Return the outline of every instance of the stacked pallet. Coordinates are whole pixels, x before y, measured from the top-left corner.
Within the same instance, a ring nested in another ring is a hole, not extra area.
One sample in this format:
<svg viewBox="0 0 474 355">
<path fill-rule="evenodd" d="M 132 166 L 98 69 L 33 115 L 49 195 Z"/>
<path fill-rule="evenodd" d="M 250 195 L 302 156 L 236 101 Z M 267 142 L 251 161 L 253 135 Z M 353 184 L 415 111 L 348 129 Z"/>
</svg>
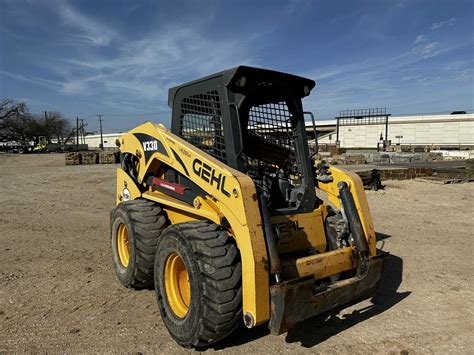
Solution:
<svg viewBox="0 0 474 355">
<path fill-rule="evenodd" d="M 329 152 L 330 152 L 332 156 L 338 155 L 342 155 L 342 154 L 346 153 L 346 149 L 345 148 L 335 147 L 337 146 L 332 146 L 329 148 Z"/>
<path fill-rule="evenodd" d="M 333 164 L 352 165 L 357 165 L 366 164 L 366 160 L 365 157 L 361 154 L 345 154 L 341 155 L 334 155 L 330 158 L 327 160 Z"/>
<path fill-rule="evenodd" d="M 99 163 L 102 164 L 114 164 L 116 161 L 115 153 L 113 152 L 103 151 L 99 153 Z"/>
<path fill-rule="evenodd" d="M 474 174 L 474 159 L 467 159 L 466 162 L 466 172 L 468 172 L 470 174 Z"/>
<path fill-rule="evenodd" d="M 81 152 L 81 163 L 84 164 L 97 164 L 98 162 L 98 154 L 95 152 Z"/>
<path fill-rule="evenodd" d="M 120 157 L 118 152 L 110 151 L 83 151 L 81 152 L 67 152 L 65 155 L 65 161 L 66 165 L 95 164 L 114 164 L 120 162 Z"/>
<path fill-rule="evenodd" d="M 69 152 L 65 154 L 65 164 L 68 165 L 77 165 L 81 164 L 81 156 L 79 152 Z"/>
</svg>

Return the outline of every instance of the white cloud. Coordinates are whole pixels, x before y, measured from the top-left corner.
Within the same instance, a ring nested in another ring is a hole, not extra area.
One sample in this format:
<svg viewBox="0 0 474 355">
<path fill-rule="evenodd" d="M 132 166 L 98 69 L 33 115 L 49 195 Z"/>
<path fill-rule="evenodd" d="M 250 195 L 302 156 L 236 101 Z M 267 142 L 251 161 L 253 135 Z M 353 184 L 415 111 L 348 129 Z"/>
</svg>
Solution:
<svg viewBox="0 0 474 355">
<path fill-rule="evenodd" d="M 396 8 L 402 9 L 406 7 L 406 0 L 402 0 L 404 1 L 398 1 L 395 5 Z"/>
<path fill-rule="evenodd" d="M 457 76 L 456 74 L 455 80 L 458 81 L 472 79 L 474 71 L 474 69 L 470 68 L 468 69 L 457 71 Z"/>
<path fill-rule="evenodd" d="M 48 87 L 57 90 L 61 88 L 62 86 L 61 82 L 46 79 L 34 76 L 29 75 L 25 75 L 13 73 L 2 70 L 0 70 L 0 75 L 2 75 L 18 80 Z"/>
<path fill-rule="evenodd" d="M 428 43 L 424 42 L 420 45 L 413 48 L 413 52 L 424 57 L 425 59 L 433 57 L 445 51 L 439 48 L 439 43 L 435 41 L 432 42 L 428 42 Z"/>
<path fill-rule="evenodd" d="M 425 35 L 421 34 L 423 35 L 418 35 L 415 40 L 414 43 L 415 44 L 422 42 L 425 42 L 426 40 L 426 39 Z"/>
<path fill-rule="evenodd" d="M 409 81 L 421 79 L 419 78 L 422 76 L 418 75 L 408 75 L 410 76 L 406 76 L 402 77 L 401 81 Z"/>
<path fill-rule="evenodd" d="M 456 17 L 455 19 L 454 17 L 447 20 L 438 22 L 439 23 L 433 23 L 431 27 L 432 30 L 436 30 L 444 26 L 453 26 L 456 21 Z"/>
<path fill-rule="evenodd" d="M 227 38 L 208 32 L 209 23 L 214 15 L 210 13 L 190 21 L 174 26 L 159 24 L 150 32 L 134 38 L 126 26 L 107 24 L 107 18 L 102 19 L 71 6 L 66 0 L 50 2 L 48 8 L 61 20 L 54 30 L 56 34 L 48 44 L 54 50 L 41 53 L 31 53 L 31 59 L 42 68 L 43 77 L 55 79 L 53 81 L 20 73 L 0 72 L 0 74 L 19 80 L 50 88 L 59 93 L 80 99 L 89 100 L 94 96 L 100 99 L 101 103 L 117 111 L 129 110 L 129 112 L 162 112 L 167 109 L 168 88 L 190 80 L 241 64 L 256 65 L 259 51 L 256 42 L 261 41 L 261 36 L 250 37 L 248 33 L 235 34 Z"/>
<path fill-rule="evenodd" d="M 260 58 L 264 55 L 271 62 L 273 44 L 262 37 L 274 31 L 277 26 L 263 26 L 265 31 L 252 30 L 250 26 L 247 33 L 233 33 L 225 38 L 225 33 L 215 33 L 209 32 L 213 22 L 207 16 L 200 16 L 196 22 L 181 21 L 179 26 L 164 26 L 161 21 L 151 32 L 138 35 L 117 20 L 113 26 L 103 18 L 80 11 L 75 2 L 73 7 L 58 0 L 53 13 L 61 19 L 58 27 L 51 28 L 58 35 L 50 36 L 56 47 L 48 47 L 46 52 L 31 53 L 31 60 L 42 67 L 41 75 L 55 80 L 51 81 L 23 74 L 16 79 L 49 87 L 71 99 L 86 103 L 89 112 L 92 105 L 105 108 L 102 112 L 119 112 L 124 117 L 131 113 L 144 112 L 162 113 L 169 112 L 166 101 L 169 87 L 182 83 L 189 80 L 240 64 L 257 65 L 262 64 Z M 410 48 L 398 55 L 394 49 L 391 56 L 373 57 L 369 55 L 363 60 L 342 60 L 332 64 L 310 69 L 311 65 L 301 66 L 297 74 L 320 80 L 313 95 L 305 101 L 318 111 L 323 107 L 353 107 L 379 104 L 381 97 L 388 98 L 407 88 L 427 83 L 433 69 L 419 59 L 432 57 L 454 48 L 454 43 L 435 38 L 436 33 L 429 31 L 424 34 L 415 35 L 405 44 Z M 458 72 L 453 70 L 450 74 L 460 80 L 472 79 L 472 71 Z M 290 2 L 288 7 L 280 10 L 295 12 L 306 3 Z M 432 24 L 440 27 L 452 25 L 454 21 Z M 17 75 L 0 72 L 3 75 Z M 350 16 L 360 16 L 359 12 Z M 130 115 L 131 120 L 138 115 Z"/>
<path fill-rule="evenodd" d="M 84 14 L 70 6 L 65 0 L 58 3 L 57 10 L 65 26 L 73 28 L 78 33 L 72 33 L 71 37 L 76 38 L 82 42 L 98 46 L 107 46 L 117 35 L 116 31 L 115 31 L 103 23 L 95 20 L 91 17 Z"/>
<path fill-rule="evenodd" d="M 48 57 L 45 65 L 55 77 L 61 78 L 59 87 L 55 90 L 67 95 L 89 96 L 98 95 L 111 107 L 122 110 L 124 100 L 137 101 L 134 108 L 132 103 L 125 106 L 132 112 L 143 112 L 143 106 L 152 106 L 158 111 L 167 109 L 168 88 L 190 80 L 238 65 L 256 65 L 256 52 L 254 42 L 258 39 L 252 39 L 235 36 L 231 39 L 213 39 L 198 25 L 188 24 L 189 27 L 179 26 L 170 26 L 157 30 L 137 40 L 117 41 L 113 44 L 114 52 L 113 57 L 105 51 L 89 50 L 85 49 L 62 58 Z"/>
<path fill-rule="evenodd" d="M 283 7 L 283 12 L 288 15 L 290 15 L 298 11 L 299 10 L 301 10 L 301 8 L 308 5 L 308 1 L 306 0 L 288 0 L 286 6 Z"/>
<path fill-rule="evenodd" d="M 363 62 L 348 61 L 344 63 L 322 67 L 315 70 L 297 74 L 315 79 L 317 83 L 316 87 L 312 95 L 305 99 L 305 109 L 312 111 L 318 116 L 330 117 L 327 113 L 328 108 L 346 108 L 386 106 L 407 113 L 405 105 L 401 103 L 400 94 L 409 90 L 417 90 L 418 86 L 422 85 L 426 86 L 438 84 L 444 81 L 449 82 L 454 81 L 452 77 L 454 70 L 450 68 L 440 68 L 438 64 L 434 68 L 431 64 L 420 61 L 420 55 L 427 58 L 458 49 L 466 45 L 464 43 L 456 45 L 446 46 L 427 39 L 414 45 L 412 49 L 396 56 L 372 57 Z M 466 80 L 471 77 L 469 72 L 459 72 L 456 80 Z M 459 63 L 459 68 L 464 68 L 471 63 Z M 408 95 L 405 99 L 412 99 L 417 95 Z"/>
</svg>

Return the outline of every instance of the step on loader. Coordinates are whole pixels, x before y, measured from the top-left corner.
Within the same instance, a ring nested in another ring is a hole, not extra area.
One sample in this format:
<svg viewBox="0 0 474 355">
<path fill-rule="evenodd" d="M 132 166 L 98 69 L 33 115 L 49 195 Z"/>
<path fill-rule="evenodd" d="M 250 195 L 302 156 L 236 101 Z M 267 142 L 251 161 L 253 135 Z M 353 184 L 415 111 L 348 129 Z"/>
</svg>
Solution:
<svg viewBox="0 0 474 355">
<path fill-rule="evenodd" d="M 121 165 L 117 170 L 116 206 L 111 212 L 111 242 L 116 273 L 123 286 L 135 288 L 154 287 L 163 322 L 176 342 L 185 347 L 205 347 L 226 337 L 243 322 L 249 329 L 266 323 L 273 334 L 281 334 L 301 321 L 330 310 L 371 297 L 377 288 L 382 272 L 382 260 L 376 253 L 376 236 L 362 182 L 356 174 L 314 160 L 308 146 L 302 99 L 310 94 L 315 85 L 313 80 L 270 70 L 240 66 L 169 89 L 169 104 L 172 109 L 171 130 L 161 124 L 145 123 L 123 135 L 116 142 L 120 149 Z"/>
</svg>

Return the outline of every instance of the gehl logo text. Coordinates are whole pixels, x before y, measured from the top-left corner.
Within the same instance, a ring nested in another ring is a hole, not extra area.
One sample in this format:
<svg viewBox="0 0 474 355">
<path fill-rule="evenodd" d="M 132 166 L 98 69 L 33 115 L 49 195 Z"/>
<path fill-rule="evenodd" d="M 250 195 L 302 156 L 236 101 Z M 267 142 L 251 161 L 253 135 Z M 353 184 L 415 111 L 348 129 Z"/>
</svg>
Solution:
<svg viewBox="0 0 474 355">
<path fill-rule="evenodd" d="M 226 177 L 221 173 L 219 173 L 208 165 L 200 160 L 200 159 L 195 158 L 192 165 L 194 173 L 212 186 L 216 186 L 222 193 L 228 197 L 230 197 L 230 193 L 225 190 L 225 183 Z"/>
</svg>

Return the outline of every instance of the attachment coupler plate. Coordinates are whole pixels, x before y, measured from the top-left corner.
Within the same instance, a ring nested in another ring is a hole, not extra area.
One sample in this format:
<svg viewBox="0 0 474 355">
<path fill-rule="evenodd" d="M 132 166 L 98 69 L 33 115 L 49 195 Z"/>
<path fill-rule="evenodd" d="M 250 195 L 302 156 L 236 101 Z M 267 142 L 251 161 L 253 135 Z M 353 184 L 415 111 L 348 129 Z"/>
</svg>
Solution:
<svg viewBox="0 0 474 355">
<path fill-rule="evenodd" d="M 368 260 L 368 267 L 365 273 L 345 280 L 335 282 L 328 285 L 321 289 L 315 288 L 315 279 L 311 277 L 302 278 L 289 281 L 274 285 L 270 287 L 271 303 L 271 316 L 269 324 L 269 328 L 272 334 L 278 335 L 287 331 L 297 323 L 327 311 L 372 297 L 375 293 L 382 275 L 383 260 L 378 258 Z"/>
</svg>

